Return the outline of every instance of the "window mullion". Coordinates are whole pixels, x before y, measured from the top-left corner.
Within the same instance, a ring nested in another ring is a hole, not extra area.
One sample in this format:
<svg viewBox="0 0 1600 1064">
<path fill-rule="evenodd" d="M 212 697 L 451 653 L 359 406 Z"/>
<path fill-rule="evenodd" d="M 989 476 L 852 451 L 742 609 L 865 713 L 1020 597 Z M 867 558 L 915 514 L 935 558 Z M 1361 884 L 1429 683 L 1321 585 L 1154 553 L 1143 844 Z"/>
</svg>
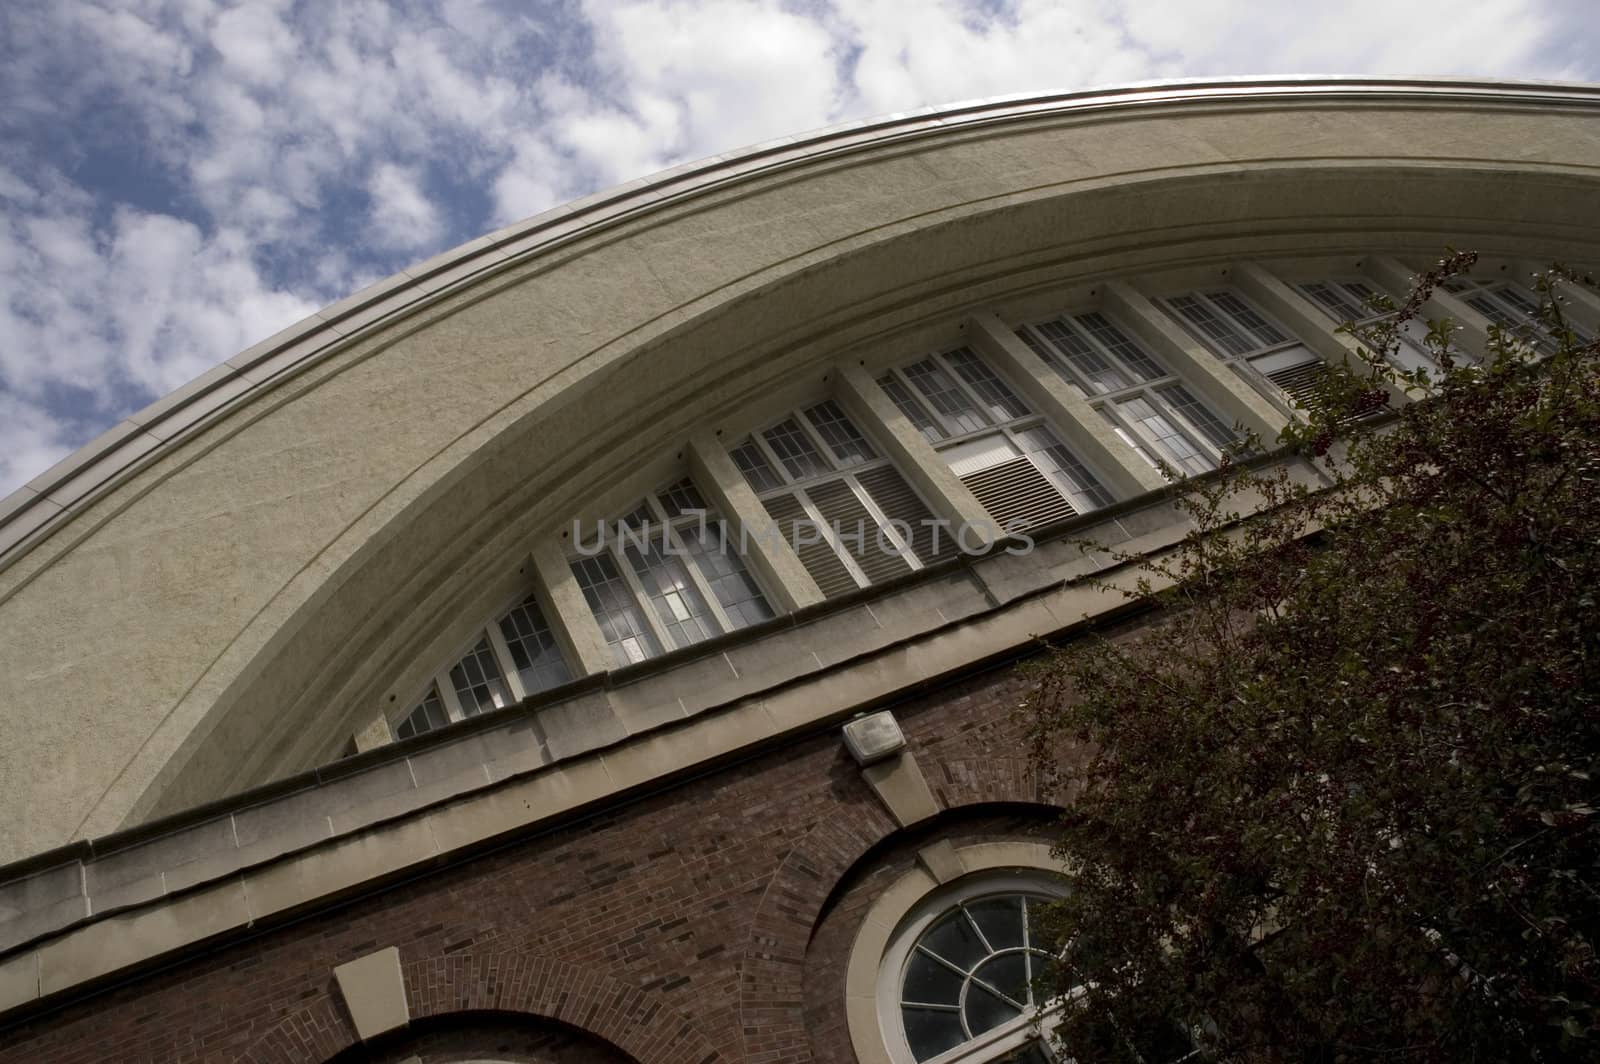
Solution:
<svg viewBox="0 0 1600 1064">
<path fill-rule="evenodd" d="M 796 408 L 793 415 L 796 422 L 817 452 L 833 471 L 839 471 L 846 468 L 830 446 L 813 424 L 809 416 L 804 408 Z"/>
<path fill-rule="evenodd" d="M 434 678 L 435 687 L 449 719 L 452 724 L 466 719 L 450 673 L 453 663 L 441 668 Z"/>
<path fill-rule="evenodd" d="M 672 549 L 680 553 L 676 555 L 696 590 L 706 604 L 722 633 L 732 632 L 735 628 L 721 604 L 709 582 L 701 571 L 694 557 L 690 555 L 675 526 L 667 525 L 668 534 Z M 717 549 L 724 549 L 719 536 Z M 708 520 L 707 525 L 708 534 L 711 526 Z M 697 523 L 698 518 L 692 520 Z"/>
<path fill-rule="evenodd" d="M 506 685 L 513 704 L 519 703 L 528 696 L 528 692 L 522 680 L 514 659 L 500 626 L 498 618 L 493 618 L 486 624 L 485 629 L 491 652 L 499 667 L 503 681 Z"/>
<path fill-rule="evenodd" d="M 795 490 L 794 496 L 827 544 L 860 587 L 866 587 L 871 583 L 854 559 L 838 540 L 832 528 L 823 518 L 820 511 L 812 501 L 807 493 L 802 490 Z"/>
<path fill-rule="evenodd" d="M 944 430 L 946 439 L 929 445 L 940 446 L 954 439 L 968 435 L 973 431 L 959 426 L 951 417 L 940 410 L 935 402 L 903 372 L 902 368 L 898 367 L 890 371 Z"/>
<path fill-rule="evenodd" d="M 974 410 L 991 426 L 1001 426 L 1011 421 L 1003 412 L 999 411 L 970 384 L 950 361 L 946 359 L 942 353 L 936 353 L 931 356 L 957 389 L 966 397 Z"/>
<path fill-rule="evenodd" d="M 750 439 L 766 458 L 769 465 L 781 479 L 786 487 L 800 482 L 790 472 L 785 464 L 766 440 L 763 431 L 751 432 Z M 774 493 L 779 489 L 773 489 Z"/>
<path fill-rule="evenodd" d="M 915 554 L 911 546 L 891 524 L 887 516 L 880 508 L 854 476 L 847 477 L 845 481 L 881 531 L 886 533 L 902 551 L 901 557 L 914 571 L 923 568 L 924 564 Z M 876 537 L 872 546 L 876 548 Z"/>
<path fill-rule="evenodd" d="M 664 654 L 678 648 L 676 642 L 670 635 L 657 614 L 657 606 L 645 589 L 626 552 L 624 544 L 628 537 L 624 534 L 608 546 L 620 574 L 632 595 L 641 615 Z M 646 536 L 647 548 L 650 540 Z"/>
</svg>

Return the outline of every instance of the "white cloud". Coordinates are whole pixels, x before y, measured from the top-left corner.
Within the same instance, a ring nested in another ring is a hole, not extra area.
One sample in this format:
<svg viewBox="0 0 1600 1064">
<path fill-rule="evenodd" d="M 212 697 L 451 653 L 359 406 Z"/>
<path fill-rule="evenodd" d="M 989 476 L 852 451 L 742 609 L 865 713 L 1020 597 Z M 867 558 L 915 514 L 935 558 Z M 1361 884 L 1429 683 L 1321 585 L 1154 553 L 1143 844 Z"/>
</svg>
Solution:
<svg viewBox="0 0 1600 1064">
<path fill-rule="evenodd" d="M 411 251 L 431 247 L 440 239 L 442 228 L 437 209 L 422 190 L 417 171 L 386 163 L 376 168 L 367 185 L 372 204 L 369 214 L 372 235 L 382 247 Z"/>
<path fill-rule="evenodd" d="M 1586 0 L 1418 1 L 1358 0 L 1312 8 L 1236 0 L 595 0 L 533 5 L 508 0 L 65 0 L 7 8 L 0 51 L 0 394 L 0 492 L 37 471 L 27 467 L 300 316 L 423 255 L 598 188 L 698 157 L 848 119 L 978 97 L 1148 79 L 1262 73 L 1455 73 L 1502 77 L 1599 77 L 1600 34 Z"/>
<path fill-rule="evenodd" d="M 278 83 L 294 71 L 299 44 L 295 33 L 284 21 L 274 4 L 247 2 L 226 11 L 217 17 L 211 28 L 210 42 L 232 72 L 256 83 Z"/>
</svg>

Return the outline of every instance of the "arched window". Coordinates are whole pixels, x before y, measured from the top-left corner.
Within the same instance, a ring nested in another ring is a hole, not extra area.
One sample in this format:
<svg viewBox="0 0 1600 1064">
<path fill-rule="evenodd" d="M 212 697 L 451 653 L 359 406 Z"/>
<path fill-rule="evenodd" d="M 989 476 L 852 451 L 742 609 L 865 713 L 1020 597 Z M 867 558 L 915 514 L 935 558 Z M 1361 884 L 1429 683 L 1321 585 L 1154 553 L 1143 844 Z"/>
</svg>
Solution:
<svg viewBox="0 0 1600 1064">
<path fill-rule="evenodd" d="M 890 941 L 879 977 L 879 1014 L 894 1064 L 973 1064 L 990 1061 L 1048 1061 L 1053 1059 L 1038 1035 L 1048 1028 L 1053 1004 L 1041 998 L 1050 954 L 1040 935 L 1038 917 L 1043 907 L 1068 888 L 1065 879 L 1042 872 L 1009 869 L 966 876 L 929 894 L 910 911 Z"/>
</svg>

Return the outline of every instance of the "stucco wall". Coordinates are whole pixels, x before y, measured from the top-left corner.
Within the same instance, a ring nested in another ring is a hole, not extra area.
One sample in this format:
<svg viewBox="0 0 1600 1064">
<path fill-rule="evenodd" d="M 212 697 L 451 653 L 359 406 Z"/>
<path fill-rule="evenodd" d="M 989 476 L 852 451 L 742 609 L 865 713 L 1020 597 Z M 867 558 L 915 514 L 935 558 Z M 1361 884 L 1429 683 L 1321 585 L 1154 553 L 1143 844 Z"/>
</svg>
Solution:
<svg viewBox="0 0 1600 1064">
<path fill-rule="evenodd" d="M 1163 267 L 1285 254 L 1432 253 L 1446 242 L 1500 254 L 1593 261 L 1600 246 L 1600 127 L 1593 104 L 1457 92 L 1300 90 L 1092 109 L 1039 107 L 1033 115 L 872 137 L 672 199 L 507 263 L 493 275 L 352 334 L 341 349 L 258 390 L 199 432 L 158 449 L 135 472 L 0 570 L 0 714 L 9 740 L 0 749 L 0 861 L 97 833 L 303 767 L 435 664 L 418 653 L 477 624 L 519 555 L 583 504 L 702 427 L 732 424 L 751 399 L 839 360 L 1020 295 Z"/>
</svg>

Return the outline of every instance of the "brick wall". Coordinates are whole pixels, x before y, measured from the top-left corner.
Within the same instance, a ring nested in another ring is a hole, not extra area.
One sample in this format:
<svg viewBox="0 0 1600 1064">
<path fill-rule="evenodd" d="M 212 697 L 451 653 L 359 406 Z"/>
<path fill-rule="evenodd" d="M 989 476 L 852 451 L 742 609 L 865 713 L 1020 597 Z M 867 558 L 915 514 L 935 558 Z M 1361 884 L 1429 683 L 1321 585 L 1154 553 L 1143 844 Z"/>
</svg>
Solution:
<svg viewBox="0 0 1600 1064">
<path fill-rule="evenodd" d="M 1011 837 L 1032 828 L 989 803 L 1029 801 L 1034 793 L 1010 715 L 1020 688 L 1016 673 L 1002 669 L 895 708 L 929 783 L 946 807 L 966 807 L 915 833 L 898 833 L 832 731 L 575 823 L 212 951 L 0 1031 L 0 1062 L 313 1061 L 364 1059 L 333 982 L 333 966 L 390 945 L 399 947 L 417 1033 L 437 1039 L 426 1018 L 449 1017 L 451 1038 L 473 1038 L 461 1014 L 543 1017 L 567 1026 L 537 1027 L 515 1060 L 562 1061 L 575 1052 L 572 1031 L 587 1032 L 643 1064 L 848 1060 L 847 1041 L 841 1041 L 843 953 L 874 887 L 908 862 L 916 841 L 935 829 L 966 837 Z M 420 1043 L 426 1060 L 488 1055 L 468 1044 Z M 491 1041 L 512 1031 L 501 1018 L 480 1034 Z"/>
</svg>

